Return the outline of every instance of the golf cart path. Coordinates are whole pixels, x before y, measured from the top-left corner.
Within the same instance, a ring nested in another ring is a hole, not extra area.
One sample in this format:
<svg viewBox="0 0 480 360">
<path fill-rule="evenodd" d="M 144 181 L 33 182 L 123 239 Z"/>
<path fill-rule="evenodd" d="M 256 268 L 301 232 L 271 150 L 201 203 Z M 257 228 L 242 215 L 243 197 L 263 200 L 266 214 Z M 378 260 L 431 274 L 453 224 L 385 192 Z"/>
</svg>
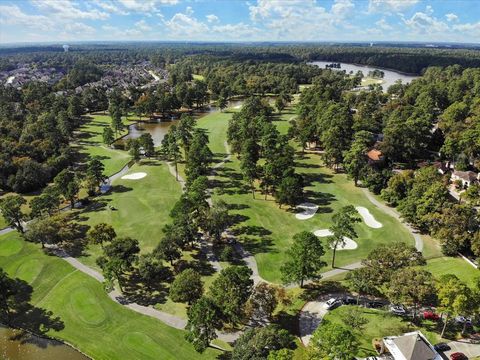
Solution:
<svg viewBox="0 0 480 360">
<path fill-rule="evenodd" d="M 421 252 L 423 249 L 424 243 L 423 245 L 423 240 L 418 232 L 414 229 L 408 224 L 401 220 L 401 216 L 398 211 L 393 208 L 391 208 L 384 204 L 378 201 L 370 192 L 367 188 L 362 188 L 362 190 L 369 201 L 385 213 L 391 216 L 397 220 L 411 233 L 415 240 L 415 246 L 417 250 Z"/>
</svg>

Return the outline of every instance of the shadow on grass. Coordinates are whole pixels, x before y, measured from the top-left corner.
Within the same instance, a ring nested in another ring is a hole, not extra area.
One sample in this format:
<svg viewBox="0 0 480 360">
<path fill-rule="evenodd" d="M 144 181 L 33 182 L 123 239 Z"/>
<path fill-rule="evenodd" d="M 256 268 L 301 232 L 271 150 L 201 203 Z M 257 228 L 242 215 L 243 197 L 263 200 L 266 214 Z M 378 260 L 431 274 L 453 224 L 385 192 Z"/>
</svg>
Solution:
<svg viewBox="0 0 480 360">
<path fill-rule="evenodd" d="M 339 282 L 335 281 L 323 281 L 315 283 L 307 284 L 300 298 L 305 301 L 314 301 L 329 294 L 334 293 L 343 293 L 348 290 Z"/>
<path fill-rule="evenodd" d="M 166 302 L 168 294 L 168 288 L 163 283 L 173 280 L 173 275 L 170 269 L 166 267 L 163 267 L 161 272 L 156 277 L 146 281 L 136 270 L 129 276 L 122 279 L 123 294 L 128 301 L 137 303 L 141 305 L 147 306 Z"/>
<path fill-rule="evenodd" d="M 30 303 L 32 297 L 33 289 L 28 283 L 23 280 L 16 278 L 15 279 L 7 277 L 5 280 L 8 284 L 8 288 L 13 290 L 7 295 L 7 306 L 6 311 L 2 311 L 0 317 L 0 321 L 13 327 L 23 329 L 39 335 L 46 335 L 50 330 L 59 331 L 64 329 L 64 323 L 58 316 L 54 316 L 52 312 L 35 306 Z"/>
<path fill-rule="evenodd" d="M 111 192 L 114 193 L 123 193 L 134 190 L 133 189 L 133 188 L 122 185 L 113 185 L 111 189 Z"/>
<path fill-rule="evenodd" d="M 271 253 L 275 253 L 279 252 L 273 247 L 274 243 L 272 239 L 268 237 L 257 238 L 246 236 L 242 234 L 238 235 L 238 239 L 242 244 L 245 249 L 253 255 L 261 253 L 265 253 L 267 252 Z"/>
</svg>

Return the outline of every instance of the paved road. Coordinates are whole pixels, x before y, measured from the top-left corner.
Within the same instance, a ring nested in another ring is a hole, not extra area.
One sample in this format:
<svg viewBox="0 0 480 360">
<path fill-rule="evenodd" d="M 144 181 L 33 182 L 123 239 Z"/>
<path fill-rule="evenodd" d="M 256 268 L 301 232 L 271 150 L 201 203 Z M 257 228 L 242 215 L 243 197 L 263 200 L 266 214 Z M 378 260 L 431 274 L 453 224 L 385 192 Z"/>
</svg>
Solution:
<svg viewBox="0 0 480 360">
<path fill-rule="evenodd" d="M 472 344 L 468 342 L 464 341 L 453 341 L 448 343 L 448 344 L 451 348 L 451 350 L 444 353 L 444 355 L 448 356 L 449 357 L 452 353 L 459 352 L 463 353 L 470 359 L 472 359 L 476 357 L 480 357 L 480 344 Z"/>
<path fill-rule="evenodd" d="M 299 326 L 300 338 L 302 342 L 305 346 L 308 346 L 313 333 L 317 328 L 328 311 L 324 306 L 326 301 L 314 301 L 310 302 L 307 302 L 301 310 L 299 317 Z"/>
<path fill-rule="evenodd" d="M 409 225 L 402 221 L 401 216 L 398 211 L 378 201 L 370 192 L 367 188 L 362 188 L 362 190 L 370 202 L 372 203 L 384 212 L 398 220 L 407 230 L 411 233 L 415 240 L 415 246 L 418 251 L 423 251 L 423 240 L 417 230 L 414 229 Z"/>
</svg>

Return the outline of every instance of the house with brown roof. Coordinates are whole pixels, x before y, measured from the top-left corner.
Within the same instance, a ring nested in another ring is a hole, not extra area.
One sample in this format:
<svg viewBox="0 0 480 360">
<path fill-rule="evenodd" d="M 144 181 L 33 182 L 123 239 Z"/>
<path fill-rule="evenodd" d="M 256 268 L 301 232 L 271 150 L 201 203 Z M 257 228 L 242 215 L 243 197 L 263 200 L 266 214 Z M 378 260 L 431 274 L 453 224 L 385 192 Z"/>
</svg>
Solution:
<svg viewBox="0 0 480 360">
<path fill-rule="evenodd" d="M 390 354 L 394 360 L 442 360 L 442 356 L 438 353 L 430 343 L 420 331 L 414 331 L 416 332 L 407 333 L 400 336 L 391 336 L 383 338 L 382 350 L 381 352 L 385 354 Z"/>
<path fill-rule="evenodd" d="M 462 188 L 466 188 L 473 184 L 474 182 L 478 181 L 478 177 L 479 175 L 472 171 L 454 171 L 451 176 L 451 180 L 452 182 L 459 181 L 462 183 Z"/>
<path fill-rule="evenodd" d="M 384 156 L 380 150 L 376 149 L 371 149 L 371 150 L 367 152 L 368 163 L 371 165 L 374 165 L 382 163 L 384 160 Z"/>
</svg>

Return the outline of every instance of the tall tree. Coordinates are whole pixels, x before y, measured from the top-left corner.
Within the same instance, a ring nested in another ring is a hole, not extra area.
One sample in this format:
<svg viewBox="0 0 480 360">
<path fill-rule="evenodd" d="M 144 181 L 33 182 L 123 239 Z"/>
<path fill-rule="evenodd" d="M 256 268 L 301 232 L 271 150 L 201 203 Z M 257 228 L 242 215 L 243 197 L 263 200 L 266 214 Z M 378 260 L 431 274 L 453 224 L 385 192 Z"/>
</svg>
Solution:
<svg viewBox="0 0 480 360">
<path fill-rule="evenodd" d="M 88 241 L 93 244 L 100 245 L 103 250 L 104 243 L 109 243 L 115 239 L 117 235 L 114 229 L 111 225 L 104 223 L 99 223 L 95 225 L 88 231 L 87 236 Z"/>
<path fill-rule="evenodd" d="M 332 261 L 332 267 L 335 267 L 335 261 L 336 251 L 338 246 L 344 246 L 346 243 L 346 238 L 354 239 L 357 238 L 357 234 L 354 228 L 355 223 L 362 221 L 359 216 L 357 211 L 353 205 L 349 205 L 340 209 L 333 215 L 332 220 L 332 224 L 329 230 L 333 234 L 327 238 L 328 243 L 333 250 Z"/>
<path fill-rule="evenodd" d="M 192 269 L 186 269 L 176 276 L 175 279 L 171 285 L 169 292 L 170 298 L 175 302 L 185 302 L 190 305 L 201 297 L 203 293 L 203 284 L 199 273 Z"/>
<path fill-rule="evenodd" d="M 197 301 L 187 310 L 188 322 L 186 328 L 187 331 L 186 338 L 190 343 L 192 343 L 196 351 L 202 353 L 209 345 L 211 341 L 217 338 L 216 329 L 220 327 L 222 323 L 219 314 L 220 313 L 214 300 L 208 297 L 204 296 Z"/>
<path fill-rule="evenodd" d="M 298 282 L 300 283 L 300 287 L 303 287 L 304 281 L 310 279 L 321 279 L 320 269 L 327 265 L 321 258 L 325 253 L 324 249 L 319 238 L 310 232 L 304 231 L 293 236 L 293 243 L 291 247 L 287 252 L 289 260 L 281 267 L 282 278 L 285 283 Z"/>
<path fill-rule="evenodd" d="M 79 182 L 75 173 L 68 169 L 63 169 L 54 179 L 55 185 L 66 200 L 70 202 L 71 209 L 75 208 L 74 207 L 76 198 L 80 189 Z"/>
<path fill-rule="evenodd" d="M 254 182 L 258 175 L 257 162 L 259 157 L 258 152 L 258 147 L 256 143 L 253 139 L 248 139 L 242 147 L 242 151 L 240 157 L 240 168 L 242 172 L 244 178 L 248 183 L 252 193 L 252 197 L 255 198 L 255 191 Z"/>
<path fill-rule="evenodd" d="M 314 354 L 319 358 L 345 360 L 350 360 L 357 352 L 359 345 L 353 332 L 339 324 L 323 321 L 321 325 L 314 331 L 310 344 L 310 346 Z"/>
<path fill-rule="evenodd" d="M 18 195 L 10 195 L 0 200 L 0 207 L 1 213 L 10 226 L 11 226 L 21 233 L 25 232 L 22 224 L 26 217 L 22 210 L 22 205 L 26 204 L 26 200 L 22 196 Z"/>
</svg>

